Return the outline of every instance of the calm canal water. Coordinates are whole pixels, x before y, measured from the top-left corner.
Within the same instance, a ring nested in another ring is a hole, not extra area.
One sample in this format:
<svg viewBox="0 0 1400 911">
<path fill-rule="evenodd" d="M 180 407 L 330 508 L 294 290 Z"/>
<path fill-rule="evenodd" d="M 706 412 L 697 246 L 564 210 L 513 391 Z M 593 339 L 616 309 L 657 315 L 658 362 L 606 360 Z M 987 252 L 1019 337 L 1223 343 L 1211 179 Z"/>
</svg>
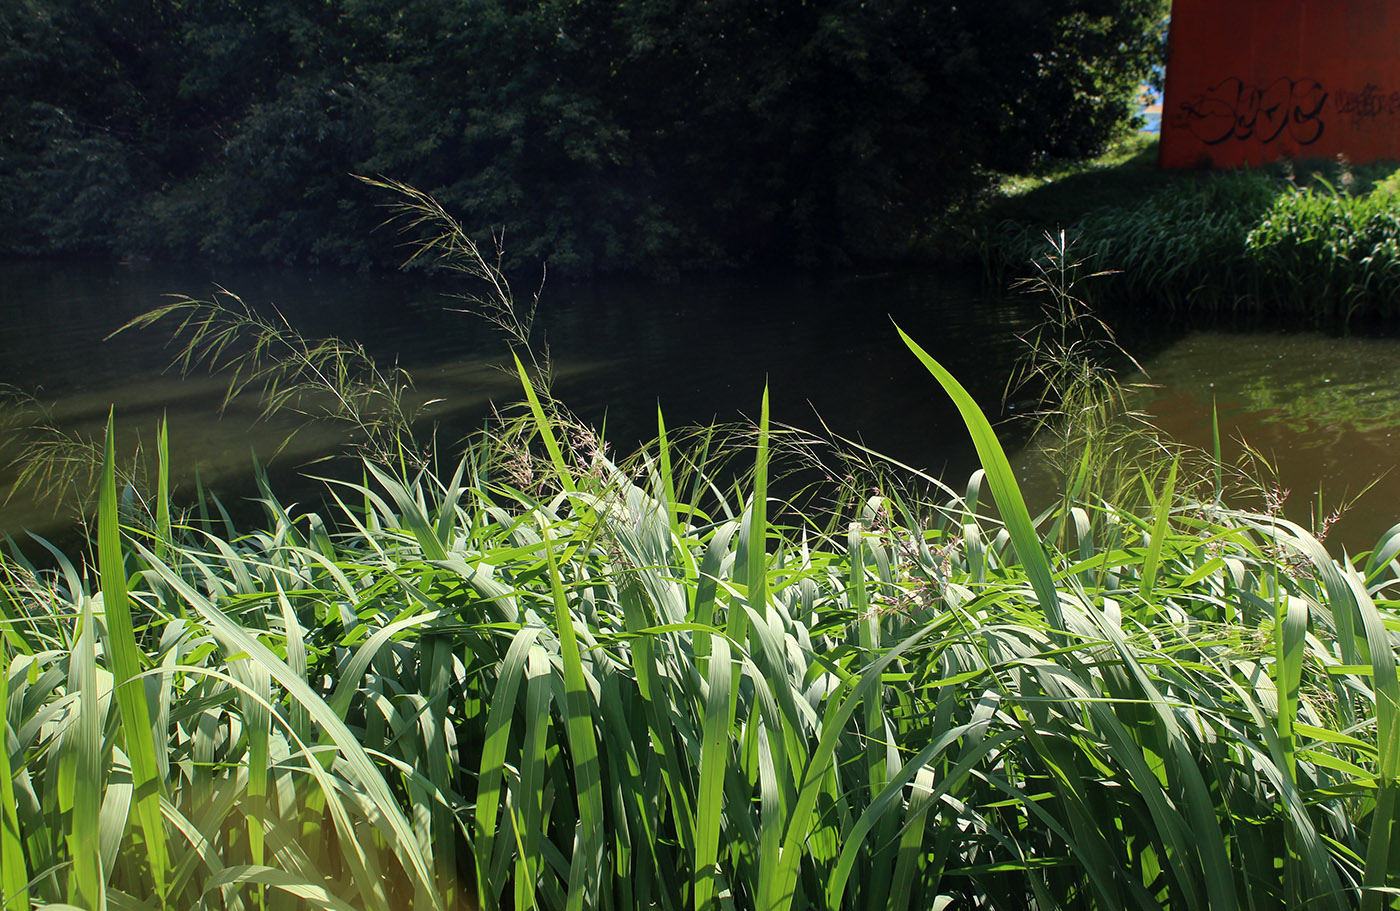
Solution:
<svg viewBox="0 0 1400 911">
<path fill-rule="evenodd" d="M 764 383 L 769 384 L 773 421 L 809 428 L 821 426 L 960 485 L 976 463 L 962 426 L 946 398 L 897 339 L 895 321 L 955 373 L 989 412 L 1000 414 L 1004 386 L 1023 348 L 1017 338 L 1040 319 L 1033 302 L 989 299 L 971 280 L 954 276 L 892 274 L 863 276 L 727 275 L 660 284 L 637 280 L 545 284 L 536 327 L 550 345 L 561 399 L 623 446 L 653 435 L 658 402 L 671 426 L 756 416 Z M 475 289 L 425 277 L 243 267 L 125 267 L 72 262 L 0 263 L 0 381 L 36 395 L 66 430 L 96 435 L 114 404 L 125 447 L 152 440 L 161 413 L 169 414 L 176 482 L 188 486 L 197 467 L 203 481 L 235 499 L 248 493 L 249 453 L 256 452 L 288 484 L 341 442 L 330 428 L 303 430 L 279 453 L 287 425 L 257 421 L 256 405 L 236 403 L 220 415 L 223 382 L 200 373 L 184 379 L 166 369 L 173 355 L 160 328 L 104 337 L 172 292 L 201 297 L 225 287 L 264 312 L 278 311 L 307 336 L 335 335 L 363 343 L 377 357 L 409 369 L 441 443 L 452 444 L 481 425 L 491 407 L 518 399 L 518 386 L 496 368 L 505 350 L 503 340 L 474 316 L 448 310 L 459 304 L 443 295 Z M 1338 338 L 1321 334 L 1226 330 L 1122 313 L 1110 317 L 1157 387 L 1141 399 L 1161 427 L 1184 441 L 1209 447 L 1212 401 L 1228 441 L 1241 438 L 1276 461 L 1292 517 L 1306 522 L 1319 489 L 1328 509 L 1381 478 L 1338 525 L 1327 543 L 1364 550 L 1400 516 L 1400 478 L 1392 472 L 1400 436 L 1400 342 L 1393 338 Z M 0 533 L 55 529 L 51 508 L 35 506 L 21 493 L 0 509 Z M 0 497 L 9 492 L 14 471 L 0 468 Z M 527 299 L 535 284 L 521 282 L 516 296 Z M 1013 446 L 1020 435 L 1007 424 Z"/>
</svg>

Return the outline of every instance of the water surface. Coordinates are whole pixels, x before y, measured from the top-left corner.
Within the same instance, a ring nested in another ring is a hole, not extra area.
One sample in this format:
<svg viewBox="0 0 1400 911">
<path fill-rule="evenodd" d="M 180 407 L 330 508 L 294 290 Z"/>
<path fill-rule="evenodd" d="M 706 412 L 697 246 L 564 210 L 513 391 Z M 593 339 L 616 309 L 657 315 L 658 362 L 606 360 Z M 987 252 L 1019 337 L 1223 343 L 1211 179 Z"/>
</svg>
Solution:
<svg viewBox="0 0 1400 911">
<path fill-rule="evenodd" d="M 670 426 L 755 416 L 766 382 L 775 422 L 829 429 L 960 485 L 976 463 L 964 430 L 945 396 L 897 340 L 896 322 L 950 369 L 995 418 L 1005 417 L 1002 395 L 1024 347 L 1017 339 L 1040 319 L 1033 302 L 989 297 L 968 277 L 922 274 L 844 276 L 749 274 L 690 278 L 672 284 L 630 280 L 543 285 L 536 337 L 549 343 L 561 399 L 623 446 L 651 437 L 659 404 Z M 300 496 L 313 497 L 314 485 L 296 487 L 296 476 L 326 470 L 316 463 L 344 439 L 329 426 L 304 429 L 283 447 L 289 423 L 259 420 L 256 403 L 237 402 L 221 412 L 223 380 L 167 370 L 173 354 L 160 328 L 104 337 L 172 291 L 200 297 L 226 287 L 270 317 L 281 315 L 308 336 L 335 335 L 363 343 L 383 364 L 399 363 L 414 376 L 417 401 L 435 400 L 426 416 L 444 450 L 481 426 L 492 407 L 519 399 L 518 385 L 498 368 L 507 348 L 483 320 L 447 309 L 461 304 L 444 295 L 476 290 L 466 285 L 414 276 L 248 267 L 119 267 L 76 262 L 0 263 L 0 381 L 36 394 L 64 428 L 81 435 L 99 433 L 111 405 L 129 450 L 139 436 L 149 444 L 161 414 L 169 414 L 177 482 L 188 489 L 197 468 L 203 481 L 234 499 L 247 495 L 251 451 Z M 1241 451 L 1240 437 L 1275 461 L 1293 518 L 1306 522 L 1320 490 L 1327 511 L 1381 477 L 1339 524 L 1329 542 L 1364 550 L 1400 513 L 1392 434 L 1400 430 L 1400 342 L 1390 338 L 1338 338 L 1322 334 L 1210 329 L 1138 313 L 1112 317 L 1157 387 L 1143 400 L 1163 429 L 1191 443 L 1209 447 L 1212 402 L 1218 407 L 1229 459 Z M 53 528 L 51 513 L 18 495 L 0 511 L 0 531 Z M 537 287 L 528 278 L 518 281 L 517 296 L 527 300 Z M 1009 442 L 1020 439 L 1013 424 L 1003 424 Z M 8 488 L 13 472 L 0 473 L 0 488 Z"/>
</svg>

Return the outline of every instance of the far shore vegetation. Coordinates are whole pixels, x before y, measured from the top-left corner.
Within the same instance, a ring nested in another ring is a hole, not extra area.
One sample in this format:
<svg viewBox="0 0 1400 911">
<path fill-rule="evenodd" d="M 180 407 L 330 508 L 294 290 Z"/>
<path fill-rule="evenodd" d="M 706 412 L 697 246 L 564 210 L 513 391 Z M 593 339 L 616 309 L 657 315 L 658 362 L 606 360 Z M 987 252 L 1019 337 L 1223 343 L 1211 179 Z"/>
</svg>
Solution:
<svg viewBox="0 0 1400 911">
<path fill-rule="evenodd" d="M 14 0 L 0 9 L 0 255 L 82 254 L 113 257 L 395 268 L 402 257 L 376 233 L 378 198 L 350 175 L 393 177 L 429 192 L 489 244 L 492 226 L 506 229 L 506 266 L 585 275 L 622 270 L 672 276 L 690 270 L 795 264 L 823 268 L 905 261 L 915 240 L 953 204 L 984 186 L 987 172 L 1022 169 L 1040 160 L 1091 157 L 1127 128 L 1142 83 L 1161 60 L 1167 0 L 1044 0 L 1015 7 L 950 0 L 824 0 L 814 3 L 545 0 L 527 3 L 472 0 Z"/>
<path fill-rule="evenodd" d="M 1400 162 L 1377 162 L 1356 166 L 1345 160 L 1281 161 L 1264 168 L 1220 172 L 1157 169 L 1155 137 L 1137 133 L 1098 158 L 1003 176 L 992 191 L 962 211 L 932 243 L 936 257 L 976 261 L 994 282 L 1005 283 L 1034 254 L 1047 230 L 1065 229 L 1075 240 L 1080 254 L 1117 274 L 1093 286 L 1095 296 L 1149 306 L 1212 310 L 1239 310 L 1341 326 L 1360 320 L 1393 320 L 1400 312 Z"/>
</svg>

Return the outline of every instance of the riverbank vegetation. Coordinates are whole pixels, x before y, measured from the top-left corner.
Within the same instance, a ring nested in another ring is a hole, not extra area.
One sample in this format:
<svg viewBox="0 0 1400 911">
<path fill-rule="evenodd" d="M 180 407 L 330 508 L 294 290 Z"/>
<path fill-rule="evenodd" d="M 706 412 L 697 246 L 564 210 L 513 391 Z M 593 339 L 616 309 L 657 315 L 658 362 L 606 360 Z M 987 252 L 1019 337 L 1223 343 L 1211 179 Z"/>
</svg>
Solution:
<svg viewBox="0 0 1400 911">
<path fill-rule="evenodd" d="M 1072 0 L 1020 5 L 1015 12 L 969 3 L 837 0 L 772 7 L 732 0 L 694 4 L 557 0 L 526 4 L 476 0 L 245 0 L 211 4 L 184 0 L 13 0 L 0 10 L 0 253 L 80 252 L 114 256 L 397 266 L 394 254 L 372 236 L 378 199 L 350 176 L 388 174 L 429 191 L 470 226 L 504 225 L 511 262 L 532 267 L 545 260 L 556 273 L 896 260 L 946 205 L 980 186 L 986 170 L 1018 168 L 1044 157 L 1084 157 L 1125 128 L 1138 84 L 1159 55 L 1165 0 Z"/>
<path fill-rule="evenodd" d="M 662 440 L 622 466 L 536 405 L 526 464 L 492 466 L 476 455 L 442 473 L 397 478 L 367 464 L 365 484 L 337 487 L 340 514 L 291 513 L 265 490 L 266 523 L 246 532 L 161 516 L 119 535 L 115 485 L 106 479 L 97 565 L 39 573 L 13 557 L 3 563 L 8 735 L 4 886 L 9 901 L 284 907 L 985 907 L 1210 908 L 1308 903 L 1337 908 L 1386 906 L 1395 809 L 1395 535 L 1355 562 L 1335 562 L 1309 532 L 1267 515 L 1235 512 L 1169 479 L 1143 514 L 1124 514 L 1086 493 L 1036 522 L 1025 513 L 988 429 L 968 411 L 988 464 L 963 493 L 926 499 L 851 489 L 831 513 L 776 525 L 765 492 L 771 437 L 760 423 L 747 483 L 723 492 L 707 489 L 705 457 Z M 988 514 L 983 487 L 991 488 L 1002 518 Z"/>
<path fill-rule="evenodd" d="M 1031 175 L 1005 181 L 1001 194 L 978 212 L 954 246 L 956 256 L 976 259 L 998 282 L 1035 252 L 1047 228 L 1065 228 L 1076 241 L 1080 253 L 1101 264 L 1112 263 L 1117 273 L 1091 290 L 1100 299 L 1154 303 L 1170 307 L 1256 311 L 1345 325 L 1355 318 L 1394 318 L 1400 294 L 1400 175 L 1393 162 L 1354 167 L 1345 161 L 1285 162 L 1266 168 L 1224 173 L 1166 172 L 1155 169 L 1155 142 L 1139 141 L 1089 167 L 1075 166 L 1045 176 Z"/>
<path fill-rule="evenodd" d="M 263 522 L 238 529 L 216 502 L 172 505 L 165 468 L 180 452 L 160 434 L 149 495 L 120 494 L 111 429 L 103 449 L 92 553 L 41 569 L 13 550 L 0 561 L 0 696 L 10 748 L 0 752 L 0 890 L 16 906 L 298 908 L 1080 908 L 1389 907 L 1396 881 L 1400 682 L 1396 673 L 1400 525 L 1356 558 L 1330 556 L 1317 535 L 1270 512 L 1231 508 L 1219 472 L 1164 445 L 1126 448 L 1136 503 L 1106 494 L 1097 458 L 1119 438 L 1060 436 L 1065 494 L 1041 516 L 1029 514 L 1006 456 L 976 402 L 911 338 L 904 341 L 962 413 L 984 467 L 956 490 L 898 466 L 834 471 L 822 505 L 791 508 L 774 498 L 775 480 L 806 439 L 769 426 L 765 394 L 755 427 L 741 436 L 669 428 L 658 414 L 656 441 L 624 459 L 566 413 L 523 350 L 513 343 L 522 408 L 461 458 L 394 459 L 392 449 L 363 451 L 359 482 L 330 482 L 325 507 L 293 508 L 262 482 Z M 1031 362 L 1064 408 L 1104 380 L 1069 331 L 1085 328 L 1060 258 L 1041 273 L 1052 319 Z M 531 312 L 491 297 L 508 331 Z"/>
</svg>

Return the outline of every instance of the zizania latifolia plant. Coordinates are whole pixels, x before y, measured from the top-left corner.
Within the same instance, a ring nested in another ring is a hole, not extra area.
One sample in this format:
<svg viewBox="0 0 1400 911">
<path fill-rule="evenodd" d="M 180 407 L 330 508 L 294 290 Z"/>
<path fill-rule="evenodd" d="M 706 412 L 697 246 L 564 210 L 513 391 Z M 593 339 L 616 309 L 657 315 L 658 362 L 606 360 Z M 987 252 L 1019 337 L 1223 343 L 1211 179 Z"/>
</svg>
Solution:
<svg viewBox="0 0 1400 911">
<path fill-rule="evenodd" d="M 656 440 L 623 464 L 548 405 L 521 358 L 514 359 L 526 405 L 514 458 L 529 461 L 528 475 L 479 446 L 442 471 L 365 463 L 363 483 L 329 482 L 329 511 L 291 513 L 263 481 L 264 524 L 252 531 L 157 520 L 148 531 L 120 527 L 111 429 L 105 447 L 94 560 L 41 571 L 16 554 L 0 564 L 6 749 L 0 753 L 0 886 L 7 906 L 275 909 L 960 909 L 1391 908 L 1400 881 L 1394 833 L 1400 762 L 1396 652 L 1400 525 L 1358 559 L 1335 561 L 1307 531 L 1284 520 L 1189 497 L 1169 478 L 1141 511 L 1122 510 L 1087 487 L 1035 518 L 1027 510 L 1006 456 L 976 402 L 914 339 L 903 340 L 961 411 L 983 462 L 963 493 L 905 494 L 894 484 L 823 513 L 783 510 L 768 490 L 775 459 L 765 393 L 744 479 L 719 482 L 712 449 L 680 446 L 659 416 Z"/>
</svg>

